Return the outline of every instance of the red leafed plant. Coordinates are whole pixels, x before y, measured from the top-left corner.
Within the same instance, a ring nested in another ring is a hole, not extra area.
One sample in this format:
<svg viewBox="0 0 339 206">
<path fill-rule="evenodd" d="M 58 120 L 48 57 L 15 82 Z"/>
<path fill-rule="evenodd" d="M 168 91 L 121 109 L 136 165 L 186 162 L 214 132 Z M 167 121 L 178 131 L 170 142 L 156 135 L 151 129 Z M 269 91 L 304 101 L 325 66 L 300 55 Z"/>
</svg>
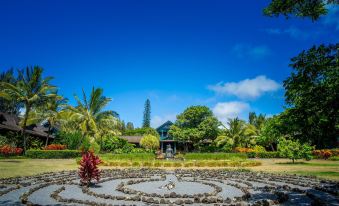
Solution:
<svg viewBox="0 0 339 206">
<path fill-rule="evenodd" d="M 0 154 L 5 156 L 14 155 L 20 155 L 23 151 L 23 149 L 21 148 L 13 147 L 9 145 L 5 145 L 1 147 L 0 148 Z"/>
<path fill-rule="evenodd" d="M 91 180 L 94 179 L 98 182 L 100 178 L 100 170 L 98 169 L 98 165 L 102 162 L 99 158 L 99 157 L 95 155 L 93 151 L 88 151 L 83 153 L 82 158 L 80 162 L 79 175 L 81 179 L 80 182 L 85 185 L 89 186 L 91 184 Z"/>
<path fill-rule="evenodd" d="M 45 147 L 44 146 L 44 150 L 62 150 L 66 149 L 66 145 L 56 144 L 51 144 L 49 145 Z"/>
</svg>

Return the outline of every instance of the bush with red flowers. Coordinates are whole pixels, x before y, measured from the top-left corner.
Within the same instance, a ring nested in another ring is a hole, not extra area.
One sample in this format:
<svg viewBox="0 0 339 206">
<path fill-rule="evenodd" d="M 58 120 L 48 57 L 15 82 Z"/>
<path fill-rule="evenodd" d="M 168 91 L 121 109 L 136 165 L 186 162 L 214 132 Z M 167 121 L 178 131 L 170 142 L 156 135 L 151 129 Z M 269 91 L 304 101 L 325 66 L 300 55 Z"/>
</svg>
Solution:
<svg viewBox="0 0 339 206">
<path fill-rule="evenodd" d="M 336 156 L 337 152 L 338 149 L 332 149 L 334 150 L 327 149 L 323 149 L 321 150 L 314 150 L 312 153 L 315 157 L 323 159 L 327 159 L 333 156 Z"/>
<path fill-rule="evenodd" d="M 44 146 L 44 150 L 65 150 L 67 148 L 66 145 L 58 144 L 51 144 L 49 145 L 45 147 Z"/>
<path fill-rule="evenodd" d="M 90 186 L 92 179 L 94 179 L 98 182 L 100 178 L 100 170 L 98 169 L 98 165 L 102 162 L 99 157 L 95 155 L 93 151 L 88 151 L 83 153 L 82 158 L 80 162 L 79 175 L 81 180 L 79 181 L 84 185 Z"/>
<path fill-rule="evenodd" d="M 14 147 L 13 147 L 9 145 L 5 145 L 1 147 L 0 148 L 0 154 L 4 156 L 17 155 L 18 155 L 22 154 L 23 150 L 22 148 Z"/>
</svg>

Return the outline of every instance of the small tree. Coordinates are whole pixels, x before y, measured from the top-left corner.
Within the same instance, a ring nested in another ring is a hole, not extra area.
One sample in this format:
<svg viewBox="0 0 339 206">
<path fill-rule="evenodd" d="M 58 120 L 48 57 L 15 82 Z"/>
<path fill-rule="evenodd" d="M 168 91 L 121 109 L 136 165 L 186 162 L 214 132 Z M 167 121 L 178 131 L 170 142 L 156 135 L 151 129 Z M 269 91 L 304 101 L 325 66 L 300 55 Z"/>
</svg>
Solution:
<svg viewBox="0 0 339 206">
<path fill-rule="evenodd" d="M 159 140 L 156 136 L 152 135 L 148 135 L 150 134 L 146 135 L 141 139 L 140 144 L 143 148 L 147 149 L 151 149 L 153 150 L 158 149 L 160 144 Z"/>
<path fill-rule="evenodd" d="M 299 144 L 301 143 L 297 140 L 295 141 L 291 140 L 287 140 L 284 138 L 279 139 L 278 150 L 280 156 L 283 157 L 291 159 L 294 164 L 295 160 L 305 158 L 303 159 L 309 160 L 312 158 L 311 153 L 312 155 L 312 151 L 314 148 L 308 144 Z"/>
<path fill-rule="evenodd" d="M 101 162 L 101 161 L 98 156 L 95 156 L 93 151 L 88 151 L 83 153 L 82 158 L 80 162 L 79 174 L 80 178 L 80 182 L 85 185 L 89 186 L 91 183 L 92 179 L 94 179 L 98 182 L 100 178 L 100 171 L 98 167 L 98 166 Z"/>
</svg>

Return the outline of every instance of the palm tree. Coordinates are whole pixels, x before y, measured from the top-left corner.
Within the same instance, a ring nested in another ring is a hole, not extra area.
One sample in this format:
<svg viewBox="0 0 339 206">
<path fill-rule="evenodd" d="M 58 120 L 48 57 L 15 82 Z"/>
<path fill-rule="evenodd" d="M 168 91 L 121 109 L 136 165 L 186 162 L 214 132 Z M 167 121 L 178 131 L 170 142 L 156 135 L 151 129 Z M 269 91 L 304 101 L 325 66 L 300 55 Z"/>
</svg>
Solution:
<svg viewBox="0 0 339 206">
<path fill-rule="evenodd" d="M 3 98 L 0 97 L 0 111 L 3 112 L 16 115 L 19 115 L 20 111 L 20 108 L 23 106 L 14 99 L 10 99 L 10 100 Z M 0 74 L 0 82 L 5 82 L 10 83 L 14 85 L 16 85 L 17 81 L 18 81 L 16 77 L 14 75 L 14 70 L 12 69 L 9 70 L 4 72 Z"/>
<path fill-rule="evenodd" d="M 245 136 L 245 127 L 246 125 L 244 121 L 239 119 L 240 118 L 236 118 L 232 119 L 229 119 L 227 123 L 228 124 L 228 128 L 226 129 L 225 136 L 229 138 L 233 139 L 234 143 L 234 147 L 240 146 Z"/>
<path fill-rule="evenodd" d="M 0 92 L 0 96 L 9 100 L 15 100 L 19 103 L 22 103 L 24 106 L 24 115 L 22 123 L 22 132 L 24 144 L 24 152 L 26 152 L 26 139 L 27 141 L 26 133 L 27 121 L 31 111 L 35 107 L 41 105 L 49 99 L 56 95 L 51 92 L 56 88 L 50 84 L 51 79 L 52 81 L 52 77 L 42 78 L 43 69 L 37 65 L 33 67 L 28 67 L 22 71 L 18 70 L 18 83 L 14 84 L 6 82 L 0 82 L 0 87 L 2 91 Z"/>
<path fill-rule="evenodd" d="M 55 97 L 50 99 L 41 107 L 34 109 L 30 114 L 28 120 L 27 119 L 28 124 L 39 123 L 45 121 L 48 126 L 48 134 L 46 139 L 45 146 L 49 145 L 48 144 L 49 138 L 51 134 L 53 128 L 54 128 L 58 125 L 60 125 L 63 120 L 61 116 L 61 114 L 66 106 L 67 100 L 61 96 L 57 95 L 57 93 L 55 93 Z"/>
<path fill-rule="evenodd" d="M 100 137 L 102 138 L 103 135 L 109 131 L 113 130 L 114 126 L 118 124 L 118 114 L 112 110 L 103 111 L 104 107 L 111 101 L 111 98 L 106 97 L 102 95 L 104 90 L 100 88 L 94 88 L 93 86 L 89 100 L 83 89 L 83 101 L 80 100 L 76 95 L 74 96 L 77 102 L 77 107 L 69 106 L 67 110 L 70 120 L 78 123 L 80 131 L 82 132 L 83 136 Z"/>
</svg>

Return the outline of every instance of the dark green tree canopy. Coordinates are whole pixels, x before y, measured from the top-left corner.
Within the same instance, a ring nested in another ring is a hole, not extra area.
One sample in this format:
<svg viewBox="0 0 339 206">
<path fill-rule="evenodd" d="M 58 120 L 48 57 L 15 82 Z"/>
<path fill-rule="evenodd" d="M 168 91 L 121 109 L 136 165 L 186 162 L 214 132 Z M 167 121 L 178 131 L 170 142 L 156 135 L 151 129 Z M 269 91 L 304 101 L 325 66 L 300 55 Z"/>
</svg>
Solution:
<svg viewBox="0 0 339 206">
<path fill-rule="evenodd" d="M 339 48 L 339 44 L 326 46 L 322 45 L 313 47 L 307 51 L 303 51 L 297 56 L 291 59 L 293 71 L 289 78 L 284 81 L 286 103 L 290 106 L 281 116 L 285 124 L 291 125 L 289 129 L 294 130 L 289 132 L 295 137 L 300 139 L 305 142 L 309 142 L 316 145 L 320 148 L 325 147 L 334 147 L 339 133 L 339 56 L 338 52 Z"/>
<path fill-rule="evenodd" d="M 276 16 L 283 15 L 286 17 L 288 17 L 292 15 L 299 17 L 307 17 L 312 19 L 312 21 L 318 20 L 320 16 L 327 14 L 327 12 L 326 5 L 333 4 L 339 4 L 339 0 L 272 0 L 272 1 L 264 10 L 264 14 L 270 16 Z"/>
<path fill-rule="evenodd" d="M 177 119 L 174 125 L 172 125 L 169 132 L 174 138 L 185 142 L 189 142 L 197 144 L 202 140 L 206 139 L 210 139 L 214 140 L 217 137 L 219 129 L 218 128 L 220 123 L 215 116 L 214 118 L 212 111 L 208 107 L 204 106 L 192 106 L 187 108 L 184 112 L 177 116 Z"/>
<path fill-rule="evenodd" d="M 151 115 L 151 108 L 150 101 L 148 98 L 145 103 L 145 105 L 143 117 L 143 128 L 147 128 L 150 127 Z"/>
</svg>

